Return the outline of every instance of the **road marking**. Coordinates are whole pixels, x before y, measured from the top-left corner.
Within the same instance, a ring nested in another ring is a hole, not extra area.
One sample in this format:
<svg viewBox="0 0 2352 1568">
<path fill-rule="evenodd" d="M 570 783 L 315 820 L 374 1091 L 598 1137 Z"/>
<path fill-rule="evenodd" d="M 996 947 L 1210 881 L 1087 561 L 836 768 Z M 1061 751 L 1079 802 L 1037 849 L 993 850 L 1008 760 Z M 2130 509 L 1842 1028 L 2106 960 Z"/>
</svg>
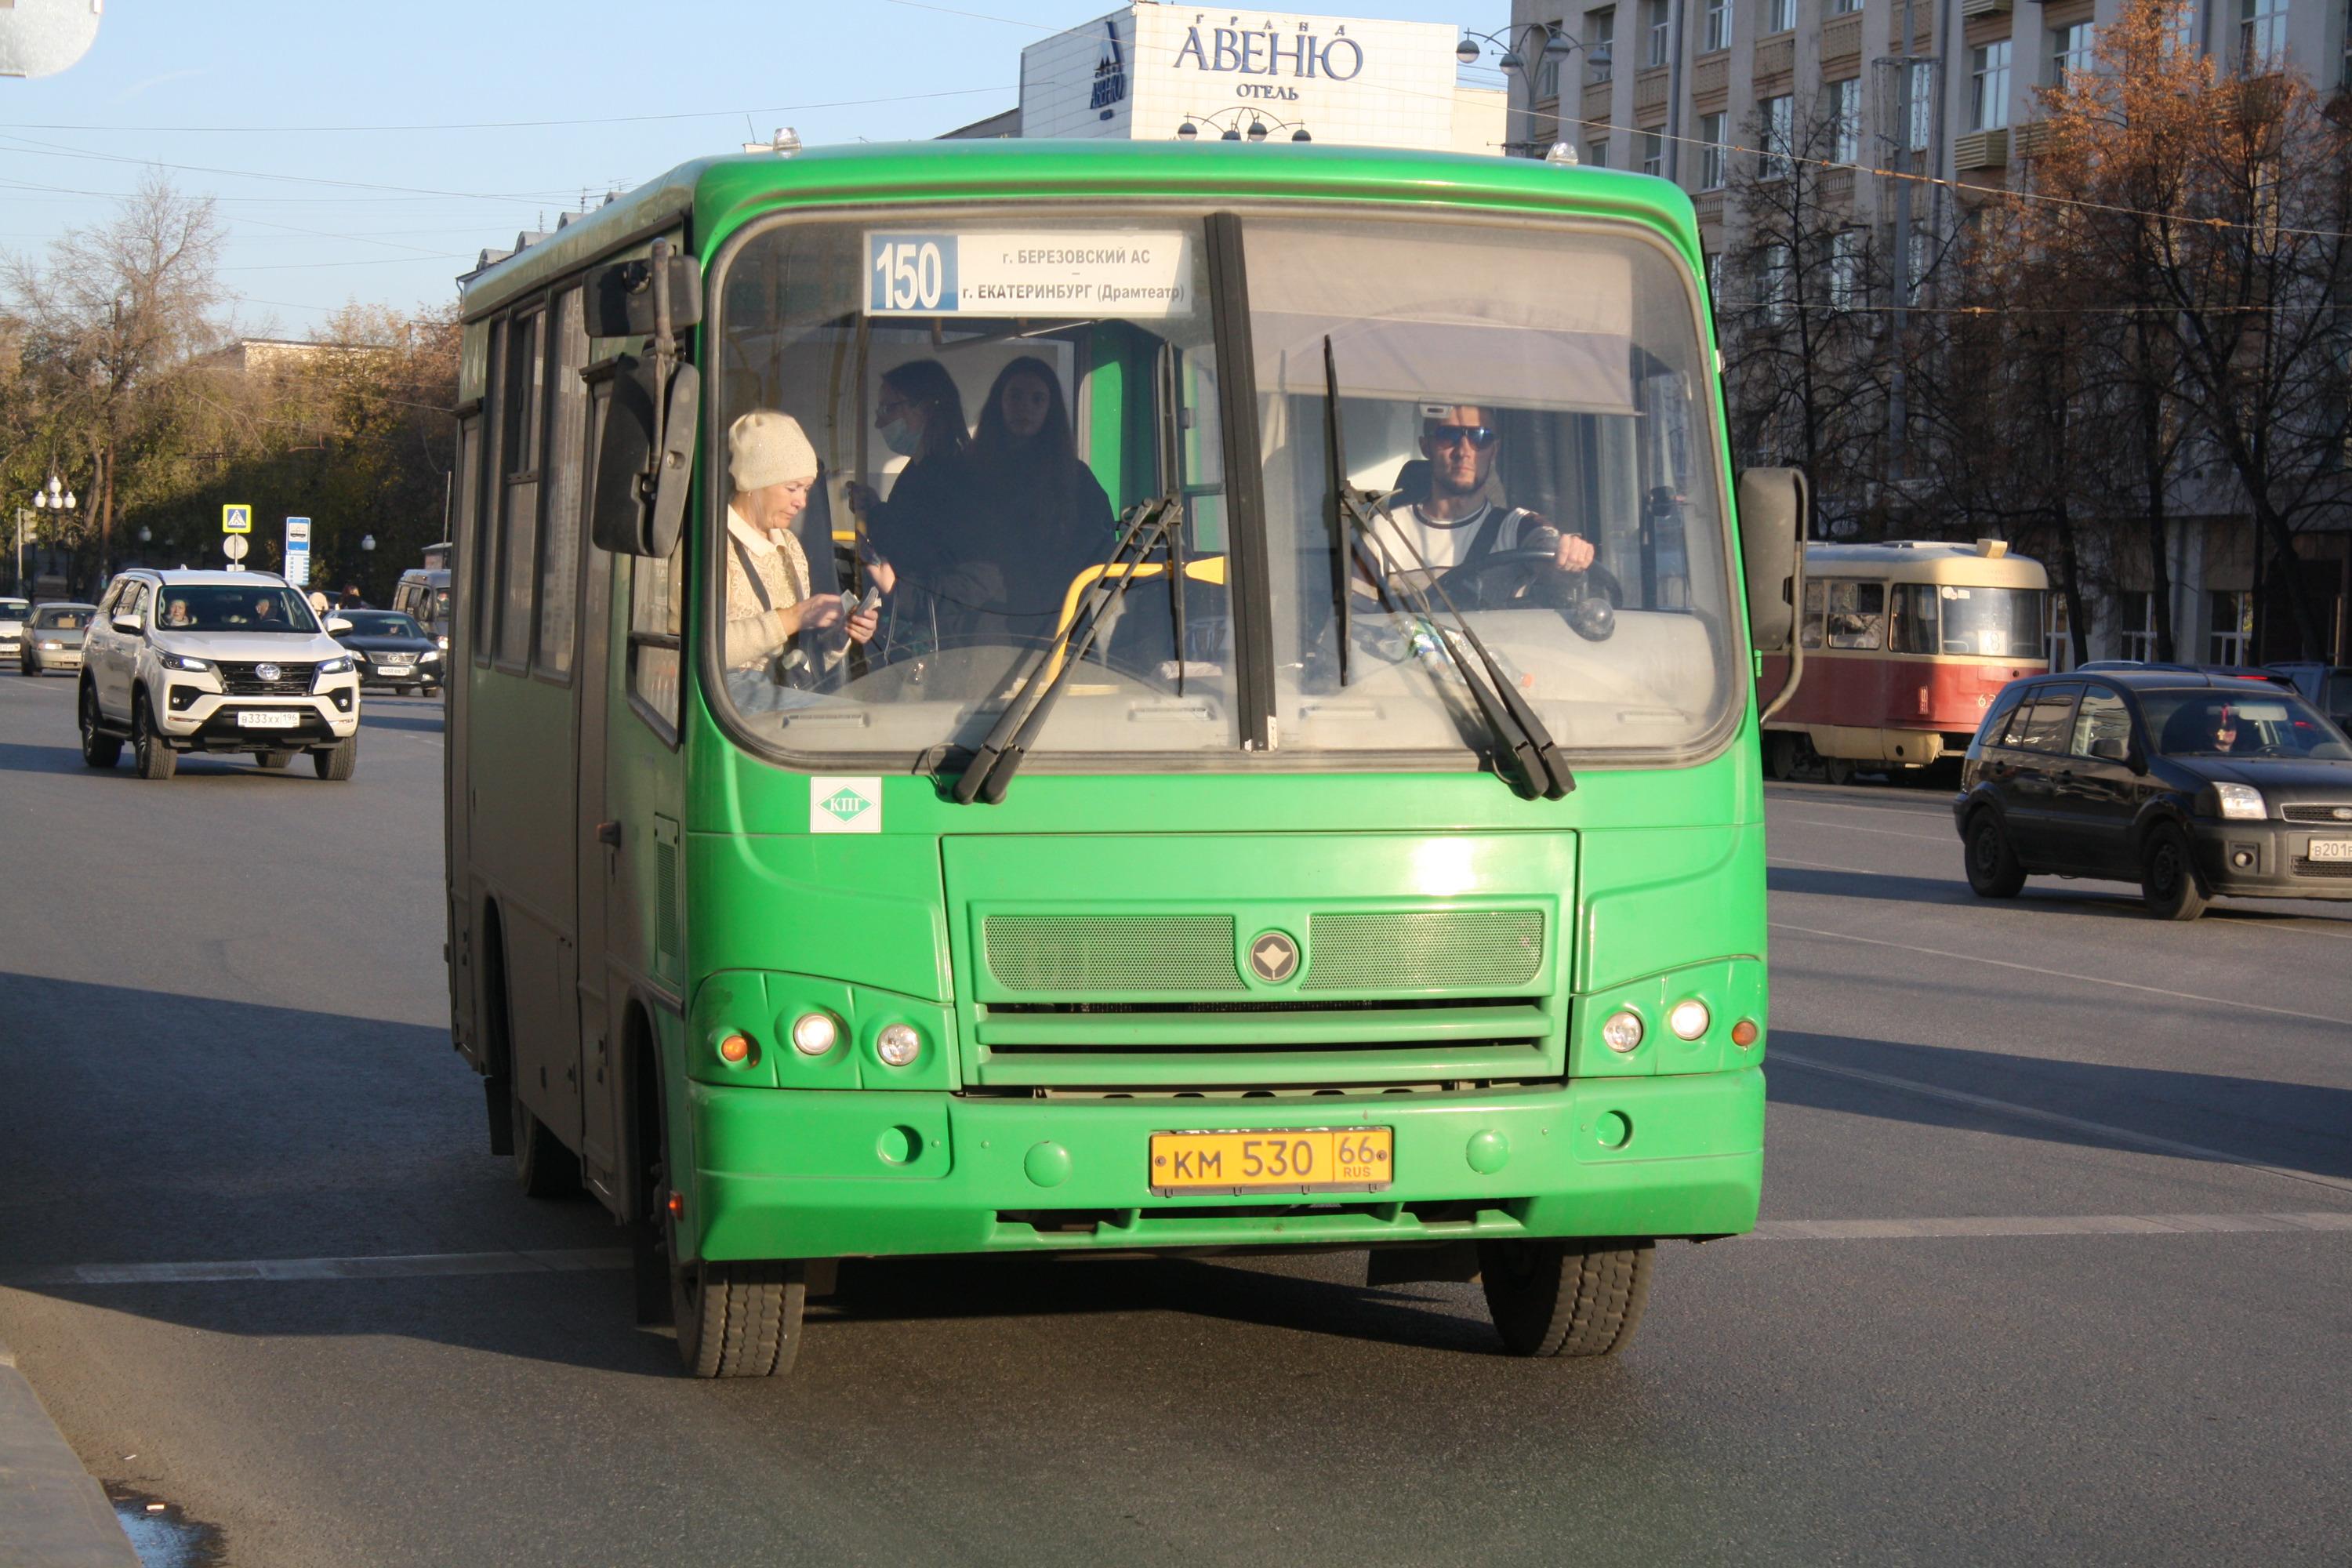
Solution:
<svg viewBox="0 0 2352 1568">
<path fill-rule="evenodd" d="M 1861 1068 L 1832 1064 L 1774 1047 L 1769 1053 L 1767 1063 L 1788 1066 L 1978 1109 L 2000 1115 L 2091 1134 L 2158 1152 L 2232 1165 L 2294 1181 L 2352 1194 L 2352 1181 L 2273 1164 L 2242 1155 L 2063 1114 L 2032 1106 Z"/>
<path fill-rule="evenodd" d="M 2307 1013 L 2203 994 L 2186 993 L 2103 977 L 1894 942 L 1772 921 L 1771 928 L 1826 939 L 1889 948 L 1930 956 L 1978 963 L 2092 984 L 2103 985 L 2150 994 L 2352 1028 L 2352 1019 Z"/>
<path fill-rule="evenodd" d="M 1776 819 L 1768 819 L 1768 831 L 1775 822 L 1788 825 L 1818 826 L 1830 831 L 1843 833 L 1858 832 L 1884 836 L 1898 837 L 1959 847 L 1960 841 L 1956 834 L 1921 834 L 1895 830 L 1782 816 Z"/>
<path fill-rule="evenodd" d="M 2190 1235 L 2240 1233 L 2352 1233 L 2352 1211 L 2291 1213 L 2115 1215 L 1967 1216 L 1895 1220 L 1763 1220 L 1750 1235 L 1759 1240 L 1865 1240 L 2039 1237 Z"/>
<path fill-rule="evenodd" d="M 262 1280 L 294 1281 L 572 1272 L 626 1268 L 631 1261 L 625 1247 L 207 1261 L 68 1265 L 0 1271 L 0 1285 L 26 1288 L 85 1285 L 163 1284 Z"/>
</svg>

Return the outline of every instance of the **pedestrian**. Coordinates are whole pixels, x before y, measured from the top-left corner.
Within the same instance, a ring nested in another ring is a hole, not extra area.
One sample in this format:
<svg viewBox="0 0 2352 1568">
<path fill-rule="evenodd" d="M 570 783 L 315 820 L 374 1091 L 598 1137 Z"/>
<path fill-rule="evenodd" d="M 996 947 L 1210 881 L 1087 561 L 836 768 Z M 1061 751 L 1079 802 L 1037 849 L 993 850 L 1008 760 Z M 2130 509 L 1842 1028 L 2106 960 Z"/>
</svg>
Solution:
<svg viewBox="0 0 2352 1568">
<path fill-rule="evenodd" d="M 347 584 L 338 603 L 338 608 L 364 608 L 365 605 L 359 587 L 356 584 Z"/>
</svg>

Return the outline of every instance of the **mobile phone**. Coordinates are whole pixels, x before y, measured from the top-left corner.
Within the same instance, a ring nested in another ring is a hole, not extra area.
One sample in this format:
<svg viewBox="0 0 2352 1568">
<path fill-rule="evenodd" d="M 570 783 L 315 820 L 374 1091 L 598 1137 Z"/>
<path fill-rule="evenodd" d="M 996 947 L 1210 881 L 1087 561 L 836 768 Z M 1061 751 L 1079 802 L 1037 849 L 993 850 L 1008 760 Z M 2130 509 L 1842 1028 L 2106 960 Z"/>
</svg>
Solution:
<svg viewBox="0 0 2352 1568">
<path fill-rule="evenodd" d="M 862 600 L 847 595 L 844 595 L 844 618 L 851 618 L 875 611 L 881 604 L 882 593 L 878 586 L 870 584 Z"/>
</svg>

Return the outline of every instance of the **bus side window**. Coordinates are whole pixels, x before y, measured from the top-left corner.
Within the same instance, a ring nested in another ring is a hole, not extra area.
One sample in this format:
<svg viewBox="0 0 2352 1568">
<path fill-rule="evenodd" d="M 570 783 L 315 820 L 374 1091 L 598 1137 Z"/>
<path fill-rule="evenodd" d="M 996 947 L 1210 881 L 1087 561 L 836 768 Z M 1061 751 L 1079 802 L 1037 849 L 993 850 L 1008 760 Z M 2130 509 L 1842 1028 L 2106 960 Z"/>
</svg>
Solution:
<svg viewBox="0 0 2352 1568">
<path fill-rule="evenodd" d="M 1827 597 L 1827 583 L 1818 579 L 1806 583 L 1801 640 L 1802 647 L 1809 649 L 1820 648 L 1822 644 L 1822 626 Z"/>
<path fill-rule="evenodd" d="M 666 559 L 637 557 L 631 560 L 631 601 L 628 664 L 632 704 L 668 742 L 675 742 L 679 721 L 679 690 L 683 586 L 678 547 Z"/>
<path fill-rule="evenodd" d="M 1850 582 L 1832 583 L 1829 605 L 1828 639 L 1830 647 L 1873 650 L 1884 647 L 1885 594 L 1884 584 Z"/>
<path fill-rule="evenodd" d="M 551 434 L 538 613 L 537 664 L 541 674 L 564 679 L 570 677 L 574 644 L 583 498 L 591 485 L 583 473 L 586 442 L 587 391 L 578 373 L 587 361 L 588 342 L 583 326 L 582 288 L 574 287 L 562 293 L 557 313 Z"/>
<path fill-rule="evenodd" d="M 528 666 L 532 642 L 537 577 L 537 531 L 541 476 L 541 404 L 545 372 L 545 310 L 534 310 L 509 322 L 504 381 L 500 389 L 502 420 L 499 541 L 500 567 L 496 617 L 495 658 L 499 665 L 520 672 Z"/>
<path fill-rule="evenodd" d="M 1936 587 L 1931 584 L 1895 584 L 1892 590 L 1891 651 L 1930 655 L 1938 652 L 1938 605 Z"/>
</svg>

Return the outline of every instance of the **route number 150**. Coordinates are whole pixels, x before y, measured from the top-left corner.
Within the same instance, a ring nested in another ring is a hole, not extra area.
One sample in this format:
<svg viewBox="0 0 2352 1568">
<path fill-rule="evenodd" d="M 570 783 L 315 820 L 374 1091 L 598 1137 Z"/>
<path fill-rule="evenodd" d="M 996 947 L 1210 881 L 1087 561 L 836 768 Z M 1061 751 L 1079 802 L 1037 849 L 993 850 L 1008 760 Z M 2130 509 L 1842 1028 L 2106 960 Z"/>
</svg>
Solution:
<svg viewBox="0 0 2352 1568">
<path fill-rule="evenodd" d="M 883 240 L 875 247 L 874 309 L 885 310 L 933 310 L 940 308 L 948 287 L 945 262 L 940 242 L 933 239 Z"/>
</svg>

